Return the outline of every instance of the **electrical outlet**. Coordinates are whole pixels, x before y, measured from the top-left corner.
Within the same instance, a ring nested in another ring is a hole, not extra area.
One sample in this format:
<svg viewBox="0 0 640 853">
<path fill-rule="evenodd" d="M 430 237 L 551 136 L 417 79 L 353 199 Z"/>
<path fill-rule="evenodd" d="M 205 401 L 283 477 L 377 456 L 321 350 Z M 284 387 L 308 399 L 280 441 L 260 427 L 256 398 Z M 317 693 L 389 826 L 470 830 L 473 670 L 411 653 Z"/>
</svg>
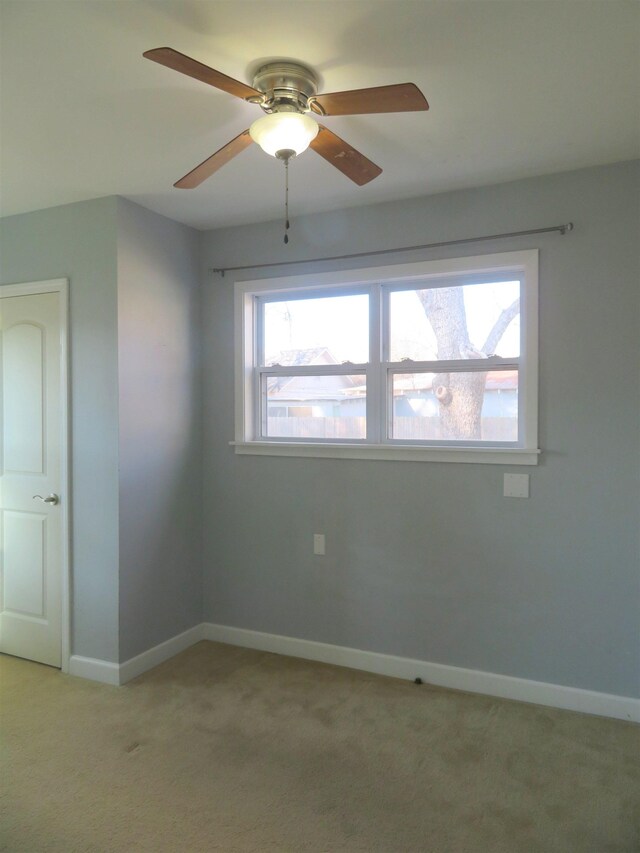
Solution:
<svg viewBox="0 0 640 853">
<path fill-rule="evenodd" d="M 316 533 L 313 537 L 313 551 L 314 555 L 325 555 L 325 535 Z"/>
<path fill-rule="evenodd" d="M 504 497 L 529 498 L 529 474 L 504 474 L 504 482 L 503 493 Z"/>
</svg>

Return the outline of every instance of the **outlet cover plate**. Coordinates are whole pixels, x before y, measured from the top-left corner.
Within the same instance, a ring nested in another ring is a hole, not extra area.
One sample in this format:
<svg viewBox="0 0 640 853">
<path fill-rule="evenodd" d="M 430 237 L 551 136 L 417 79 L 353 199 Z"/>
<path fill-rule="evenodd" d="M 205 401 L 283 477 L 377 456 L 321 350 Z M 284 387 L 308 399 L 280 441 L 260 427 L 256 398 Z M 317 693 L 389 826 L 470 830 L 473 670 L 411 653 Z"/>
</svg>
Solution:
<svg viewBox="0 0 640 853">
<path fill-rule="evenodd" d="M 504 474 L 504 484 L 503 493 L 505 497 L 529 498 L 529 474 Z"/>
<path fill-rule="evenodd" d="M 325 535 L 316 533 L 313 537 L 313 551 L 314 555 L 318 555 L 322 556 L 325 555 Z"/>
</svg>

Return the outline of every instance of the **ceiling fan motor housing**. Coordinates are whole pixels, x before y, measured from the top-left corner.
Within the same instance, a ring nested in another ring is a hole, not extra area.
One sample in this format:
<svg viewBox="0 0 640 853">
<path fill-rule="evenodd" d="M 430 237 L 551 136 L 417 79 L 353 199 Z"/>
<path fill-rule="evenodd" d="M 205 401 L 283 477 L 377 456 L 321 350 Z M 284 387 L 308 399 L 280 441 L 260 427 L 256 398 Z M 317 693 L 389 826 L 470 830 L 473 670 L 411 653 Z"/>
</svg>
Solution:
<svg viewBox="0 0 640 853">
<path fill-rule="evenodd" d="M 317 92 L 318 80 L 311 68 L 295 63 L 281 62 L 273 62 L 265 65 L 258 69 L 253 80 L 253 87 L 264 94 L 264 99 L 258 103 L 266 113 L 281 112 L 310 112 L 309 100 L 314 98 Z M 253 97 L 246 100 L 254 101 Z"/>
</svg>

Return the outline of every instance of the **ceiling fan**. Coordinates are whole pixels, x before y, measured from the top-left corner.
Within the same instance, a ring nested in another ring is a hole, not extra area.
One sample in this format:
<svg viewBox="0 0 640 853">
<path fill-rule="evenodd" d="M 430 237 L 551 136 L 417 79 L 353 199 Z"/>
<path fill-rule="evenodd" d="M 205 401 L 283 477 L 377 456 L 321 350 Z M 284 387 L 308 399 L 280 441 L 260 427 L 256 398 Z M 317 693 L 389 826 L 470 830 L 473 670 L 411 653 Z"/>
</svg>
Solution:
<svg viewBox="0 0 640 853">
<path fill-rule="evenodd" d="M 188 189 L 196 187 L 255 141 L 267 152 L 288 164 L 289 159 L 310 147 L 360 187 L 376 178 L 383 170 L 330 130 L 319 123 L 312 116 L 354 115 L 428 110 L 429 106 L 424 96 L 414 83 L 406 83 L 317 95 L 318 80 L 314 72 L 302 64 L 282 61 L 268 63 L 257 70 L 251 87 L 168 47 L 161 47 L 144 52 L 144 57 L 259 106 L 266 114 L 176 182 L 175 187 Z"/>
</svg>

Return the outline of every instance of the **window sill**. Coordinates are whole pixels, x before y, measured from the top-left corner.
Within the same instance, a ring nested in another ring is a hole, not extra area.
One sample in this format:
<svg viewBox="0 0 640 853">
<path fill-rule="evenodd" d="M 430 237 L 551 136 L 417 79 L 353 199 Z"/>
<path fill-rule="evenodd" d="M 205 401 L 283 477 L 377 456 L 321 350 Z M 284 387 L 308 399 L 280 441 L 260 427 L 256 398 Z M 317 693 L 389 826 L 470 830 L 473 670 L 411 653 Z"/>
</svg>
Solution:
<svg viewBox="0 0 640 853">
<path fill-rule="evenodd" d="M 237 455 L 250 455 L 316 458 L 381 460 L 394 461 L 496 464 L 513 465 L 537 465 L 541 451 L 537 449 L 487 448 L 473 447 L 469 448 L 401 446 L 375 445 L 329 444 L 270 442 L 230 442 Z"/>
</svg>

